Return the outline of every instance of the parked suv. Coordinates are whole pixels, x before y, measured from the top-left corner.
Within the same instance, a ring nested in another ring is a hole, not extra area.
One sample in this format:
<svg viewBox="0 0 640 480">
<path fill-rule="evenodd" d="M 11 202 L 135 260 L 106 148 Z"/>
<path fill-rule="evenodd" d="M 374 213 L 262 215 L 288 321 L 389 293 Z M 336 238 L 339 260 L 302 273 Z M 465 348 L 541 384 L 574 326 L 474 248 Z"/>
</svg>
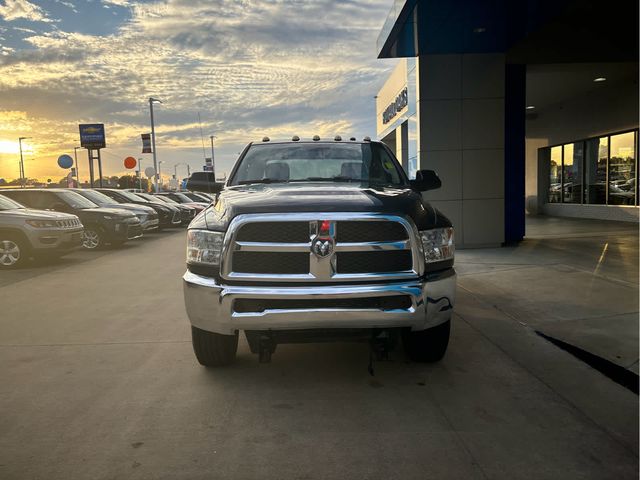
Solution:
<svg viewBox="0 0 640 480">
<path fill-rule="evenodd" d="M 31 256 L 61 256 L 81 246 L 83 226 L 77 216 L 63 213 L 29 209 L 5 196 L 0 195 L 0 269 L 18 266 Z"/>
<path fill-rule="evenodd" d="M 84 226 L 82 242 L 83 247 L 90 250 L 97 249 L 108 243 L 114 246 L 120 245 L 129 240 L 142 236 L 142 230 L 139 219 L 133 214 L 124 210 L 111 208 L 102 208 L 84 197 L 72 191 L 65 189 L 14 189 L 12 190 L 3 190 L 3 194 L 29 207 L 68 213 L 78 216 Z"/>
<path fill-rule="evenodd" d="M 376 354 L 384 355 L 400 337 L 409 358 L 416 361 L 439 361 L 447 350 L 456 283 L 453 229 L 449 219 L 423 199 L 422 192 L 440 187 L 440 180 L 432 170 L 419 171 L 415 180 L 409 180 L 389 148 L 380 142 L 318 141 L 261 142 L 248 145 L 238 160 L 216 202 L 190 223 L 187 234 L 187 272 L 183 275 L 185 305 L 192 327 L 192 343 L 198 361 L 205 366 L 229 365 L 235 358 L 239 331 L 244 330 L 251 350 L 268 362 L 278 343 L 313 341 L 344 338 L 368 338 Z M 209 172 L 197 172 L 190 177 L 187 189 L 212 193 L 220 189 Z"/>
<path fill-rule="evenodd" d="M 181 215 L 179 209 L 173 207 L 169 205 L 160 204 L 156 202 L 151 202 L 142 198 L 131 192 L 123 190 L 103 188 L 95 189 L 120 203 L 130 203 L 138 205 L 143 205 L 152 208 L 158 213 L 159 219 L 159 229 L 171 227 L 176 227 L 181 225 Z"/>
<path fill-rule="evenodd" d="M 75 188 L 69 190 L 73 191 L 83 196 L 101 207 L 112 208 L 116 208 L 129 211 L 134 214 L 139 218 L 143 230 L 145 231 L 157 229 L 159 224 L 158 215 L 151 207 L 147 207 L 143 205 L 139 205 L 128 203 L 119 203 L 105 194 L 92 189 L 83 189 Z"/>
</svg>

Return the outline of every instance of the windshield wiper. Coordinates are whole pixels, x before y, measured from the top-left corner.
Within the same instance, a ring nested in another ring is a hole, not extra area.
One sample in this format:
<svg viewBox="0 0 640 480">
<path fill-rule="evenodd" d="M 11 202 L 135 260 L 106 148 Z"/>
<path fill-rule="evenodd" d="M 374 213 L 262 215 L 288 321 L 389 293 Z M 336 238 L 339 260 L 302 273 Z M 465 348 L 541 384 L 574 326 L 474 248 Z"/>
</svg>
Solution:
<svg viewBox="0 0 640 480">
<path fill-rule="evenodd" d="M 273 183 L 287 183 L 290 181 L 289 180 L 273 178 L 262 178 L 264 179 L 247 180 L 239 181 L 238 184 L 239 185 L 257 184 L 262 183 L 268 184 Z"/>
</svg>

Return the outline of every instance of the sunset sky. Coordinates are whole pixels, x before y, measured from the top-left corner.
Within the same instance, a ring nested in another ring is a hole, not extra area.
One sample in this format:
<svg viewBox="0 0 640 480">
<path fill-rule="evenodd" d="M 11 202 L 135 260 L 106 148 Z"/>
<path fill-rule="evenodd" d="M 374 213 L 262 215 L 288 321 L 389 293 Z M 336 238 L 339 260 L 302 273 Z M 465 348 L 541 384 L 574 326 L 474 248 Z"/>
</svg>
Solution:
<svg viewBox="0 0 640 480">
<path fill-rule="evenodd" d="M 57 166 L 56 158 L 63 153 L 73 154 L 73 147 L 79 145 L 78 123 L 105 123 L 108 149 L 103 150 L 103 167 L 106 175 L 124 173 L 123 160 L 128 155 L 144 158 L 143 167 L 151 165 L 151 155 L 141 155 L 140 133 L 150 132 L 147 97 L 159 97 L 164 103 L 155 107 L 158 160 L 164 160 L 163 173 L 173 173 L 173 164 L 187 161 L 193 169 L 201 169 L 205 155 L 197 113 L 201 113 L 206 156 L 210 156 L 209 135 L 216 135 L 216 170 L 227 172 L 244 144 L 267 135 L 272 137 L 354 135 L 375 135 L 374 96 L 396 61 L 376 60 L 375 41 L 392 2 L 388 0 L 260 0 L 171 0 L 155 1 L 121 0 L 0 0 L 0 178 L 18 178 L 18 137 L 26 137 L 25 171 L 28 177 L 60 179 L 68 173 Z M 78 150 L 81 177 L 84 181 L 87 171 L 86 150 Z"/>
</svg>

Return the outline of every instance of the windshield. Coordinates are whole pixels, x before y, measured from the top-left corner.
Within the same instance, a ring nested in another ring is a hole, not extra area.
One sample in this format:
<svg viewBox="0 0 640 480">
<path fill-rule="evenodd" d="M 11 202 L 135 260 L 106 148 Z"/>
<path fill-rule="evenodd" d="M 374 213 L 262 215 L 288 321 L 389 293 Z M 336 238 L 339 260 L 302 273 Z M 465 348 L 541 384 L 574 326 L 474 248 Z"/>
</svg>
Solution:
<svg viewBox="0 0 640 480">
<path fill-rule="evenodd" d="M 193 202 L 193 200 L 184 194 L 176 192 L 175 192 L 171 194 L 171 200 L 176 202 L 177 203 L 189 203 Z"/>
<path fill-rule="evenodd" d="M 153 197 L 165 203 L 172 204 L 176 204 L 179 202 L 176 202 L 172 199 L 168 197 L 160 195 L 156 196 L 158 197 Z"/>
<path fill-rule="evenodd" d="M 230 183 L 232 186 L 253 183 L 278 183 L 311 181 L 352 182 L 374 185 L 406 186 L 406 178 L 401 173 L 396 160 L 379 144 L 311 143 L 293 143 L 289 144 L 262 144 L 252 145 L 242 159 Z"/>
<path fill-rule="evenodd" d="M 143 193 L 137 193 L 133 195 L 135 195 L 139 197 L 140 199 L 151 202 L 156 203 L 164 203 L 160 201 L 155 197 L 151 195 Z"/>
<path fill-rule="evenodd" d="M 25 207 L 18 203 L 2 195 L 0 195 L 0 211 L 7 210 L 21 209 L 25 208 Z"/>
<path fill-rule="evenodd" d="M 81 209 L 96 208 L 98 205 L 88 199 L 77 193 L 69 191 L 62 192 L 57 192 L 56 195 L 66 203 L 70 206 L 75 209 Z"/>
<path fill-rule="evenodd" d="M 211 199 L 207 198 L 207 197 L 196 194 L 189 192 L 185 192 L 180 194 L 185 196 L 193 201 L 198 202 L 205 202 L 210 203 Z"/>
<path fill-rule="evenodd" d="M 142 198 L 138 196 L 137 195 L 127 191 L 122 190 L 118 190 L 117 193 L 128 200 L 134 202 L 139 202 Z M 148 200 L 144 199 L 142 199 L 146 201 Z"/>
<path fill-rule="evenodd" d="M 80 190 L 82 191 L 74 192 L 92 201 L 97 204 L 114 204 L 115 201 L 113 199 L 102 193 L 94 190 Z"/>
</svg>

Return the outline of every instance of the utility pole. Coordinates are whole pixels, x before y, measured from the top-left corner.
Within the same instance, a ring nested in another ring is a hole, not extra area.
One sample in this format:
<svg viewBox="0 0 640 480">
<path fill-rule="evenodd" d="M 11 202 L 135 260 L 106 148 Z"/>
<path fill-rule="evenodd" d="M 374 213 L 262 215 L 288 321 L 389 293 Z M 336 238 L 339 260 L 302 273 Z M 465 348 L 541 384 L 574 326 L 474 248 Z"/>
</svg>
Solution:
<svg viewBox="0 0 640 480">
<path fill-rule="evenodd" d="M 78 165 L 77 152 L 78 149 L 83 148 L 81 147 L 75 146 L 74 149 L 75 166 L 76 174 L 77 188 L 80 188 L 80 182 Z"/>
<path fill-rule="evenodd" d="M 211 151 L 212 169 L 215 179 L 215 167 L 214 148 L 214 138 L 217 138 L 213 135 L 210 135 L 211 145 Z"/>
<path fill-rule="evenodd" d="M 149 97 L 150 116 L 151 124 L 152 149 L 155 174 L 154 177 L 155 192 L 158 193 L 159 191 L 159 186 L 158 182 L 159 174 L 157 158 L 156 154 L 155 131 L 154 121 L 153 106 L 153 102 L 162 103 L 161 101 L 152 97 Z"/>
<path fill-rule="evenodd" d="M 24 188 L 26 179 L 24 165 L 23 152 L 22 147 L 22 143 L 23 142 L 21 141 L 32 137 L 19 137 L 20 162 L 20 172 L 21 188 Z"/>
</svg>

